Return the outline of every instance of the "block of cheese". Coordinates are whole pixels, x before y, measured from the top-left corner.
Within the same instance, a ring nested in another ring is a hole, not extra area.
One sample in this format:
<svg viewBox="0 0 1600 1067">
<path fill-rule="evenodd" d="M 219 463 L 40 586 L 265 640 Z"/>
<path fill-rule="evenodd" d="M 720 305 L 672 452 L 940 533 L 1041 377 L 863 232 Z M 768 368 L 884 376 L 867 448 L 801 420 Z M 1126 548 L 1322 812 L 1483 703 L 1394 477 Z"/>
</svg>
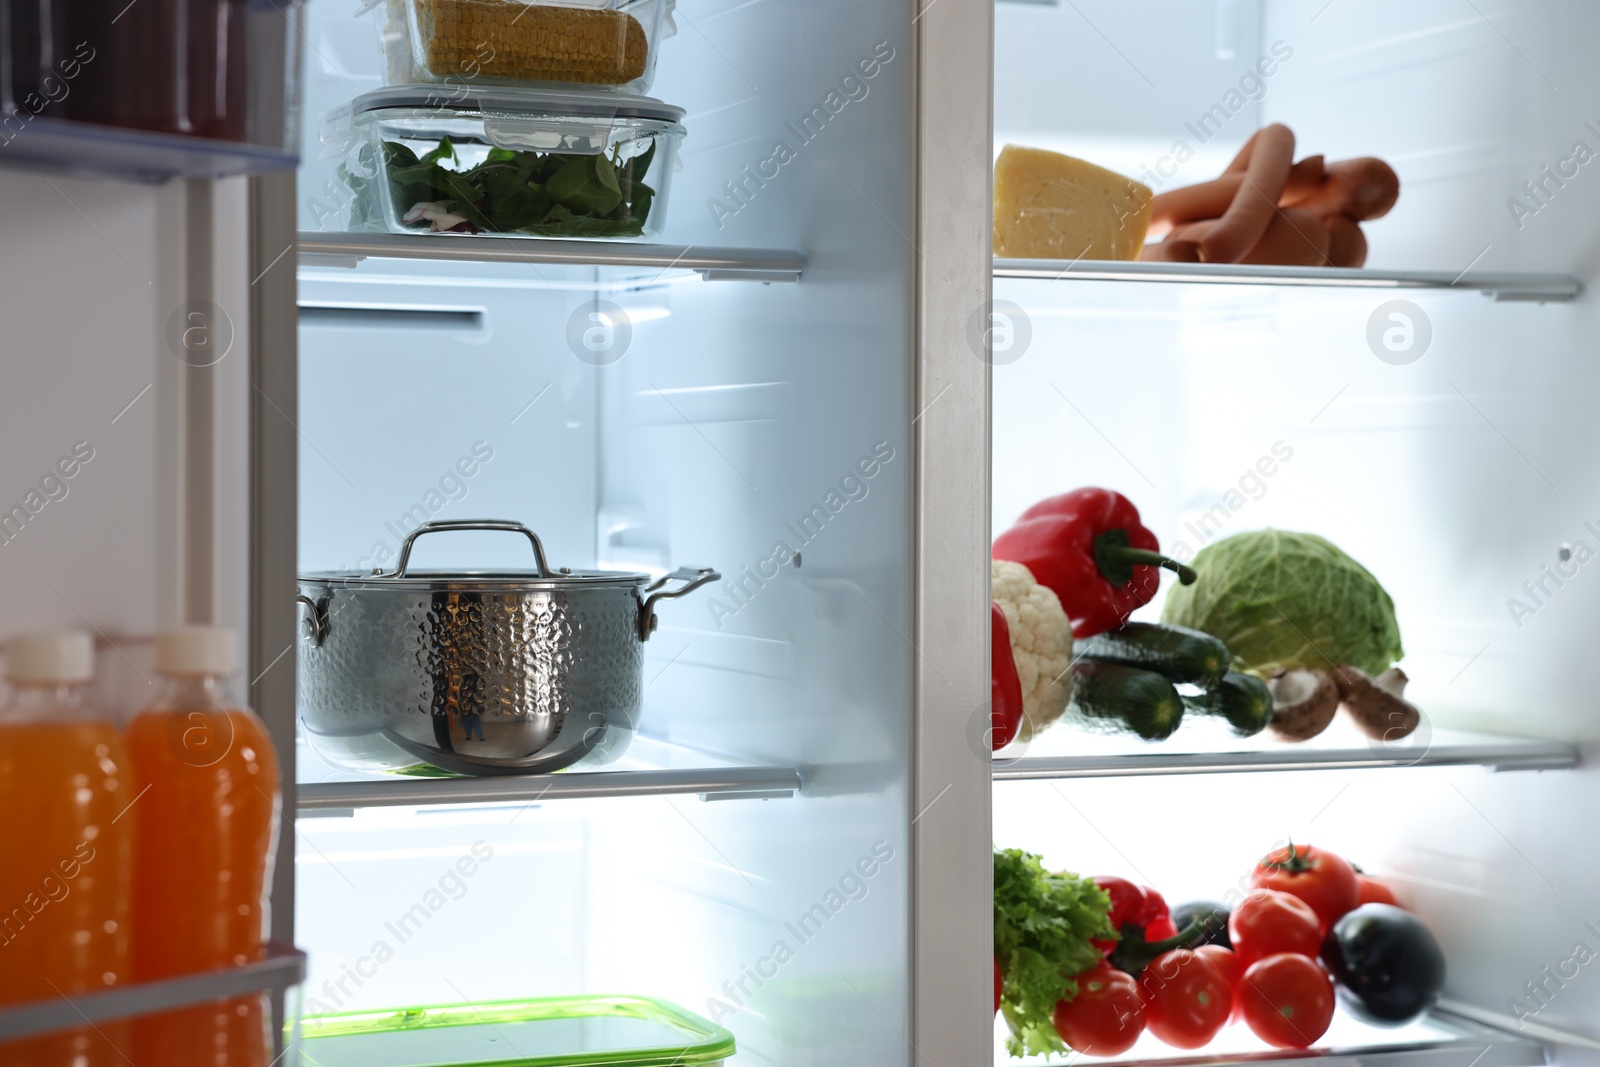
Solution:
<svg viewBox="0 0 1600 1067">
<path fill-rule="evenodd" d="M 1150 222 L 1152 191 L 1143 184 L 1082 160 L 1046 150 L 1005 145 L 994 167 L 993 253 L 996 257 L 1077 260 L 1137 260 Z"/>
</svg>

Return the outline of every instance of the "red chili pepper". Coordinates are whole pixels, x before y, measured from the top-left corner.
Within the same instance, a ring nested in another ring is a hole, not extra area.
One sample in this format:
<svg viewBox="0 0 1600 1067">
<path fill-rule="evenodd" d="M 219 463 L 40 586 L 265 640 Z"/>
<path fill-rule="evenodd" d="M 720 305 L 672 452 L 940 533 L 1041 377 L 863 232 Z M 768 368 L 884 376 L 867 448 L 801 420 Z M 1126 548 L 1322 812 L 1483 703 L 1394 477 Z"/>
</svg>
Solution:
<svg viewBox="0 0 1600 1067">
<path fill-rule="evenodd" d="M 1023 715 L 1023 699 L 1020 679 L 1013 656 L 1008 624 L 1000 605 L 991 602 L 991 669 L 992 677 L 991 700 L 991 727 L 992 749 L 997 751 L 1013 740 L 1017 735 Z"/>
<path fill-rule="evenodd" d="M 1159 583 L 1158 567 L 1175 571 L 1184 585 L 1197 580 L 1193 569 L 1159 553 L 1157 537 L 1140 524 L 1138 509 L 1125 497 L 1107 489 L 1083 488 L 1039 502 L 1024 512 L 1015 525 L 993 542 L 992 558 L 1025 564 L 1036 581 L 1054 590 L 1072 624 L 1074 637 L 1083 638 L 1120 627 L 1132 612 L 1155 596 Z"/>
</svg>

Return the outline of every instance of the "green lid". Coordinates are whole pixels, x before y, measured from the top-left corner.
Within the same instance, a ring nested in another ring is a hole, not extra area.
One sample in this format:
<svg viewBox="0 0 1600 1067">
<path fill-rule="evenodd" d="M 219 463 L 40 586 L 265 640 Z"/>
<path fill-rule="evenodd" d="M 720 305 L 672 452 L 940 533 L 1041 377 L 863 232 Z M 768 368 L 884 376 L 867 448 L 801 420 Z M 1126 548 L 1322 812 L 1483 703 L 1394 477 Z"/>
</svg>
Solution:
<svg viewBox="0 0 1600 1067">
<path fill-rule="evenodd" d="M 301 1056 L 306 1067 L 665 1067 L 694 1067 L 719 1063 L 736 1052 L 733 1035 L 725 1029 L 665 1001 L 638 997 L 556 997 L 542 999 L 309 1016 L 301 1022 Z"/>
</svg>

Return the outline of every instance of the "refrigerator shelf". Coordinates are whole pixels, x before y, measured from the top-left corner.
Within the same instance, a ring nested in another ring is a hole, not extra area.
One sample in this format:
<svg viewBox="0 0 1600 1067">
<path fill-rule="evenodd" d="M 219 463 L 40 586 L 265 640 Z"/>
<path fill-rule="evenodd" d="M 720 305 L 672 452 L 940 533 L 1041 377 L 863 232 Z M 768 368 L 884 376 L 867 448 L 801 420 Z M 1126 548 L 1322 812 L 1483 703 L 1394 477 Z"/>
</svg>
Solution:
<svg viewBox="0 0 1600 1067">
<path fill-rule="evenodd" d="M 1059 724 L 1042 734 L 1022 752 L 992 759 L 993 780 L 1080 778 L 1337 769 L 1342 770 L 1421 766 L 1482 766 L 1496 771 L 1569 769 L 1579 764 L 1578 747 L 1568 743 L 1431 728 L 1426 722 L 1412 737 L 1393 743 L 1369 740 L 1340 720 L 1311 741 L 1291 745 L 1262 737 L 1238 739 L 1215 723 L 1188 723 L 1168 741 L 1149 743 L 1133 737 L 1106 737 L 1080 732 Z"/>
<path fill-rule="evenodd" d="M 0 164 L 86 176 L 114 178 L 156 184 L 178 177 L 209 179 L 292 170 L 299 160 L 295 153 L 262 146 L 121 128 L 39 116 L 32 118 L 0 145 Z"/>
<path fill-rule="evenodd" d="M 795 251 L 760 249 L 738 249 L 641 243 L 482 236 L 370 233 L 302 232 L 298 236 L 298 253 L 301 265 L 355 267 L 368 258 L 624 268 L 644 268 L 662 275 L 671 270 L 693 270 L 706 281 L 729 280 L 788 283 L 798 282 L 805 264 L 804 255 Z"/>
<path fill-rule="evenodd" d="M 157 982 L 130 985 L 101 992 L 63 996 L 58 999 L 10 1005 L 0 1010 L 0 1040 L 6 1041 L 96 1023 L 153 1014 L 174 1009 L 205 1004 L 221 998 L 264 992 L 279 993 L 303 982 L 306 970 L 306 954 L 295 947 L 270 941 L 265 959 L 242 966 L 195 974 Z"/>
<path fill-rule="evenodd" d="M 299 782 L 296 803 L 300 814 L 349 815 L 357 808 L 393 806 L 418 807 L 692 794 L 708 800 L 788 798 L 800 791 L 804 780 L 795 768 L 738 764 L 683 746 L 642 737 L 636 738 L 622 758 L 602 768 L 523 776 L 427 778 L 385 774 L 357 775 L 330 769 L 329 780 Z M 323 765 L 310 752 L 301 752 L 300 766 Z"/>
<path fill-rule="evenodd" d="M 1433 272 L 1221 264 L 1161 263 L 1081 260 L 1077 261 L 996 258 L 993 262 L 994 278 L 1014 279 L 1252 285 L 1337 288 L 1449 290 L 1481 292 L 1499 301 L 1564 302 L 1574 300 L 1583 288 L 1580 279 L 1566 274 Z"/>
<path fill-rule="evenodd" d="M 1203 1050 L 1185 1051 L 1163 1045 L 1146 1033 L 1127 1055 L 1093 1062 L 1120 1067 L 1260 1067 L 1316 1061 L 1323 1067 L 1542 1067 L 1547 1061 L 1546 1045 L 1533 1037 L 1486 1025 L 1439 1008 L 1412 1023 L 1392 1029 L 1367 1026 L 1339 1009 L 1326 1036 L 1312 1048 L 1302 1050 L 1270 1048 L 1253 1036 L 1241 1022 L 1230 1026 Z M 1012 1059 L 1000 1043 L 1005 1025 L 997 1024 L 995 1067 L 1045 1063 L 1044 1058 Z"/>
</svg>

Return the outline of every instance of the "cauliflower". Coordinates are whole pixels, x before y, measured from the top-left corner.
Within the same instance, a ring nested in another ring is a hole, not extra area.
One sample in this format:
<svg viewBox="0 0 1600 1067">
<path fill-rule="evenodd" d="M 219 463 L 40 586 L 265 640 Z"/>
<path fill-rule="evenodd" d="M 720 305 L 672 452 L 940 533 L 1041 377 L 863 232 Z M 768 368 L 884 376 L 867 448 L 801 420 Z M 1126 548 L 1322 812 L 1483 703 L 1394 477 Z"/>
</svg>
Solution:
<svg viewBox="0 0 1600 1067">
<path fill-rule="evenodd" d="M 1010 631 L 1012 652 L 1023 692 L 1024 715 L 1017 738 L 1026 742 L 1062 715 L 1070 698 L 1070 678 L 1066 675 L 1072 661 L 1073 640 L 1070 622 L 1054 591 L 1037 583 L 1025 564 L 992 559 L 991 597 L 1004 613 Z"/>
</svg>

